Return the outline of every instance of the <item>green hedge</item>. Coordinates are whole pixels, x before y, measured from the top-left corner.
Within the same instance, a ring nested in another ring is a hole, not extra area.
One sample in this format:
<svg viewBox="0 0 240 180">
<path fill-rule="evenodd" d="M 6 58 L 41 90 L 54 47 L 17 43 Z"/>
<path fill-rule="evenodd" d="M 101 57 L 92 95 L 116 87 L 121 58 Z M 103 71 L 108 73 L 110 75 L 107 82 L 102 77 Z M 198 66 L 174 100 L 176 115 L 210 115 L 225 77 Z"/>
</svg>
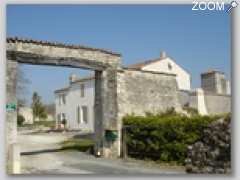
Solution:
<svg viewBox="0 0 240 180">
<path fill-rule="evenodd" d="M 129 115 L 123 118 L 123 122 L 125 127 L 127 127 L 127 141 L 128 151 L 129 155 L 134 157 L 143 159 L 147 158 L 168 162 L 175 162 L 183 164 L 186 157 L 187 146 L 194 143 L 200 138 L 204 128 L 211 122 L 218 119 L 220 116 L 203 116 L 197 115 L 189 117 L 184 115 L 178 114 L 173 111 L 168 111 L 168 112 L 156 115 L 153 115 L 147 112 L 146 116 L 139 116 Z"/>
</svg>

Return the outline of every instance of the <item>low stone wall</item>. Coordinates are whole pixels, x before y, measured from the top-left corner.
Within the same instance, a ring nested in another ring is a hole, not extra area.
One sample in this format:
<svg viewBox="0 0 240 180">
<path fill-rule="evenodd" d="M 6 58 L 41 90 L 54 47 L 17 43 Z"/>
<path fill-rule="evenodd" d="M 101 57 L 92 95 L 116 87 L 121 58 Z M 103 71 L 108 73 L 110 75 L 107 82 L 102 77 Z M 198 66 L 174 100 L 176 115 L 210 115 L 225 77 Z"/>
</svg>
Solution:
<svg viewBox="0 0 240 180">
<path fill-rule="evenodd" d="M 218 114 L 231 112 L 231 96 L 229 95 L 213 94 L 209 93 L 205 93 L 204 98 L 206 107 L 208 114 Z"/>
<path fill-rule="evenodd" d="M 118 115 L 120 118 L 126 115 L 126 114 L 145 115 L 146 112 L 156 113 L 160 111 L 164 111 L 169 108 L 173 107 L 177 110 L 181 110 L 181 106 L 179 102 L 177 84 L 175 75 L 171 74 L 150 72 L 133 70 L 124 70 L 117 73 L 117 93 L 118 111 Z"/>
<path fill-rule="evenodd" d="M 184 90 L 179 90 L 178 95 L 179 93 L 179 101 L 182 107 L 189 105 L 190 99 L 190 97 L 191 99 L 190 94 L 192 92 Z"/>
<path fill-rule="evenodd" d="M 188 150 L 186 162 L 186 171 L 189 173 L 210 173 L 221 174 L 230 173 L 231 169 L 231 126 L 230 119 L 220 119 L 212 123 L 211 123 L 207 129 L 205 129 L 201 140 L 192 145 L 188 147 Z"/>
<path fill-rule="evenodd" d="M 231 95 L 216 94 L 207 92 L 205 92 L 200 88 L 199 88 L 192 91 L 179 91 L 179 99 L 182 107 L 187 104 L 192 108 L 193 108 L 197 109 L 199 113 L 203 115 L 220 114 L 227 113 L 231 112 Z"/>
</svg>

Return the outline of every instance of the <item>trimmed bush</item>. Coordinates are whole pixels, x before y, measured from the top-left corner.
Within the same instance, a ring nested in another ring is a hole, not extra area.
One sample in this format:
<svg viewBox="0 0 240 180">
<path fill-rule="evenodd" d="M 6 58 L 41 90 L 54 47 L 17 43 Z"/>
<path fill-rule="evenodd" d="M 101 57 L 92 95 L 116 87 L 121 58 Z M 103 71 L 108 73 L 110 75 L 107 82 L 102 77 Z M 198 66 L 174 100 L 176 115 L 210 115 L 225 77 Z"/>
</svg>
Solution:
<svg viewBox="0 0 240 180">
<path fill-rule="evenodd" d="M 22 126 L 25 120 L 25 119 L 22 115 L 18 114 L 20 115 L 17 115 L 17 124 L 18 126 Z"/>
<path fill-rule="evenodd" d="M 167 112 L 154 115 L 148 112 L 145 117 L 141 116 L 129 115 L 123 118 L 124 125 L 127 129 L 127 140 L 128 152 L 130 156 L 143 159 L 145 158 L 167 162 L 175 162 L 183 164 L 186 157 L 187 151 L 187 146 L 199 140 L 203 132 L 203 129 L 207 127 L 211 122 L 217 120 L 220 116 L 203 116 L 197 115 L 189 117 L 177 113 L 173 111 L 167 111 Z"/>
</svg>

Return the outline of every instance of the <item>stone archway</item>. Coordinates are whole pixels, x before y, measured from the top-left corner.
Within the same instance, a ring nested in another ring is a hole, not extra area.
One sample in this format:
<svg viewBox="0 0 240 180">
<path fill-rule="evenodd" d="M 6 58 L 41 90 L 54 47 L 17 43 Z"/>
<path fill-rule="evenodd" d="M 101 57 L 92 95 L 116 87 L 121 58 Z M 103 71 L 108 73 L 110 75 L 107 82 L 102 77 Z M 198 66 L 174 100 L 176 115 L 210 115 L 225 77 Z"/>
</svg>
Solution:
<svg viewBox="0 0 240 180">
<path fill-rule="evenodd" d="M 13 169 L 18 169 L 20 164 L 19 160 L 20 154 L 15 149 L 17 146 L 17 116 L 16 107 L 17 103 L 16 94 L 16 89 L 17 79 L 16 81 L 18 63 L 23 63 L 39 65 L 67 66 L 72 67 L 90 69 L 95 71 L 95 144 L 95 151 L 106 157 L 116 157 L 119 155 L 118 150 L 120 149 L 118 143 L 108 143 L 105 139 L 105 131 L 114 131 L 119 132 L 118 126 L 117 109 L 117 71 L 120 67 L 121 63 L 121 55 L 107 50 L 92 48 L 83 46 L 67 45 L 59 43 L 47 42 L 15 38 L 7 38 L 7 56 L 6 93 L 7 97 L 6 101 L 7 105 L 6 126 L 6 145 L 7 161 L 9 173 L 18 173 Z"/>
</svg>

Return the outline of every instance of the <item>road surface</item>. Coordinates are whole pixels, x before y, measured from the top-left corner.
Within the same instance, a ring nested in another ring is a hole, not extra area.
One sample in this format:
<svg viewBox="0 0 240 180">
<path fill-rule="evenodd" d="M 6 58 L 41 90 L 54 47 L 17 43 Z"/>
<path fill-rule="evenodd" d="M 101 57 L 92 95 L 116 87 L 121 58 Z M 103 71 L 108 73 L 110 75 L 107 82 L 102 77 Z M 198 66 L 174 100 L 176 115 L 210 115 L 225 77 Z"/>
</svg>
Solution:
<svg viewBox="0 0 240 180">
<path fill-rule="evenodd" d="M 110 174 L 127 175 L 152 174 L 184 174 L 183 168 L 174 167 L 162 167 L 150 164 L 144 161 L 140 161 L 130 160 L 125 161 L 121 159 L 111 160 L 113 159 L 98 158 L 79 151 L 54 151 L 59 147 L 58 143 L 70 137 L 66 134 L 58 133 L 44 133 L 40 134 L 18 134 L 18 141 L 20 145 L 21 151 L 24 155 L 21 155 L 21 173 L 26 174 L 105 174 L 112 175 Z"/>
</svg>

